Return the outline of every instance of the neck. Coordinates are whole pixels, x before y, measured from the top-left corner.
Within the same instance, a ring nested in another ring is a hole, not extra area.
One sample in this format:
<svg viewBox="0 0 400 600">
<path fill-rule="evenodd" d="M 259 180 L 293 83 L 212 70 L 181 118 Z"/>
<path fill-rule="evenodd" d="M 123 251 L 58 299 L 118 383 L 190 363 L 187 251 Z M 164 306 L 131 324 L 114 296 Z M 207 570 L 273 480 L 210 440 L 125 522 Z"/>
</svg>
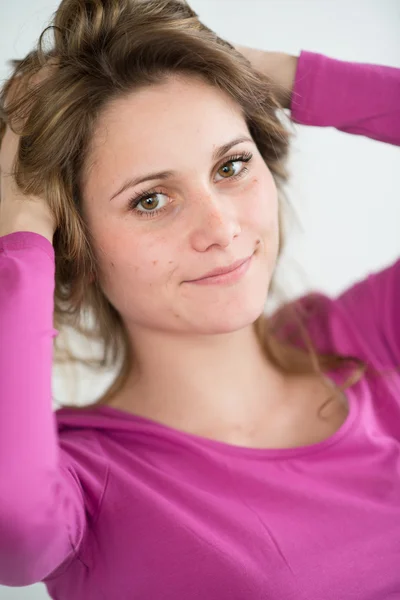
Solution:
<svg viewBox="0 0 400 600">
<path fill-rule="evenodd" d="M 121 393 L 113 404 L 137 414 L 198 435 L 206 435 L 221 432 L 250 432 L 277 402 L 283 388 L 283 377 L 268 361 L 261 348 L 253 327 L 249 326 L 233 333 L 194 337 L 168 334 L 158 331 L 135 332 L 135 367 Z"/>
</svg>

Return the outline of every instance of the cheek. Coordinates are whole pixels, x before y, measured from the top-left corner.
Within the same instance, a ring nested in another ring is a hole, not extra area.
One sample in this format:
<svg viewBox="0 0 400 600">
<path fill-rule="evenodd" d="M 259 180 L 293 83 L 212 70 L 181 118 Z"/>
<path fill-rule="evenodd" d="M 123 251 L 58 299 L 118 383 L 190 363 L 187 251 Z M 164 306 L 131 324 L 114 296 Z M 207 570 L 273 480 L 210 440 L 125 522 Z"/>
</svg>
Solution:
<svg viewBox="0 0 400 600">
<path fill-rule="evenodd" d="M 133 228 L 118 227 L 118 234 L 112 235 L 110 227 L 101 238 L 98 246 L 102 249 L 101 258 L 101 266 L 103 282 L 107 288 L 115 288 L 121 286 L 134 285 L 136 289 L 146 287 L 150 288 L 161 281 L 167 281 L 177 262 L 171 254 L 171 245 L 164 236 L 158 236 L 153 231 L 149 236 Z"/>
<path fill-rule="evenodd" d="M 265 172 L 255 177 L 247 191 L 248 199 L 246 205 L 248 208 L 247 218 L 250 220 L 253 227 L 257 227 L 260 233 L 268 233 L 272 236 L 278 228 L 278 197 L 276 184 L 268 168 Z"/>
</svg>

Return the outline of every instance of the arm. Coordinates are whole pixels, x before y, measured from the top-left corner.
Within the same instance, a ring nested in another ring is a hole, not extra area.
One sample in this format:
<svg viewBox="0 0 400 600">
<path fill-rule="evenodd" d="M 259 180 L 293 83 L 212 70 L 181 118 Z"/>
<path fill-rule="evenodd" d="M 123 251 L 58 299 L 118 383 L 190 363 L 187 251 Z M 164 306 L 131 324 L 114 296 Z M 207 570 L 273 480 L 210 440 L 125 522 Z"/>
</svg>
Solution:
<svg viewBox="0 0 400 600">
<path fill-rule="evenodd" d="M 291 110 L 291 119 L 299 124 L 323 127 L 331 126 L 343 131 L 400 146 L 400 69 L 392 67 L 371 64 L 342 61 L 319 54 L 302 50 L 299 57 L 280 52 L 270 52 L 237 45 L 234 47 L 247 58 L 255 69 L 267 75 L 275 84 L 275 94 L 282 107 Z"/>
<path fill-rule="evenodd" d="M 342 61 L 306 51 L 302 51 L 298 60 L 290 106 L 292 120 L 300 124 L 311 125 L 323 127 L 330 126 L 345 132 L 359 135 L 400 146 L 400 69 L 392 67 L 371 64 Z"/>
<path fill-rule="evenodd" d="M 0 585 L 23 586 L 37 582 L 61 565 L 65 565 L 75 557 L 87 529 L 87 519 L 91 516 L 77 475 L 72 462 L 58 444 L 56 423 L 51 404 L 52 344 L 57 331 L 53 329 L 54 251 L 52 244 L 44 236 L 24 230 L 0 237 L 0 521 Z"/>
<path fill-rule="evenodd" d="M 400 259 L 395 263 L 377 272 L 372 273 L 362 280 L 357 282 L 341 294 L 336 301 L 336 305 L 347 314 L 352 325 L 356 326 L 359 336 L 364 340 L 369 356 L 374 355 L 375 365 L 385 369 L 394 367 L 399 370 L 400 364 L 400 313 L 399 309 L 400 303 Z"/>
<path fill-rule="evenodd" d="M 400 145 L 400 69 L 383 66 L 340 61 L 317 54 L 303 51 L 300 56 L 296 72 L 291 103 L 291 117 L 295 122 L 318 126 L 332 126 L 345 132 L 361 135 L 396 145 Z M 339 298 L 338 303 L 350 316 L 353 323 L 357 323 L 360 334 L 367 336 L 368 348 L 374 348 L 383 366 L 400 366 L 400 260 L 392 265 L 373 274 L 352 286 Z"/>
</svg>

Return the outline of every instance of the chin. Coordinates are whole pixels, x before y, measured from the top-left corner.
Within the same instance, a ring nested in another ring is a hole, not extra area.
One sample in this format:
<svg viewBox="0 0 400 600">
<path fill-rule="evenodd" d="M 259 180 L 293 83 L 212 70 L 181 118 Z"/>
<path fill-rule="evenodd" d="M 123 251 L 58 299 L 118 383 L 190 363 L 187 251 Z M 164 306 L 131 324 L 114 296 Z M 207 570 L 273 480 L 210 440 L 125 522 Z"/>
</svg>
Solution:
<svg viewBox="0 0 400 600">
<path fill-rule="evenodd" d="M 239 307 L 235 306 L 227 306 L 225 310 L 220 312 L 214 311 L 211 315 L 210 313 L 198 315 L 197 322 L 197 329 L 200 325 L 201 333 L 208 335 L 226 334 L 235 332 L 252 325 L 265 311 L 265 305 L 266 297 L 261 297 L 258 302 L 252 301 Z"/>
</svg>

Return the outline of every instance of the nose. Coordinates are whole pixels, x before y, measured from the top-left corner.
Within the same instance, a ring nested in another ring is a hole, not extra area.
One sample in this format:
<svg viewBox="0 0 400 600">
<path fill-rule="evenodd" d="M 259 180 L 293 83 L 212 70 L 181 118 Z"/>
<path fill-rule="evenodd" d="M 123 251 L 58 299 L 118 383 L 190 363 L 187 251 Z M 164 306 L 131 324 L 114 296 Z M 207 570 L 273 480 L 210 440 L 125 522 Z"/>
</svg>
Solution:
<svg viewBox="0 0 400 600">
<path fill-rule="evenodd" d="M 193 204 L 194 208 L 191 214 L 191 222 L 189 226 L 191 233 L 191 242 L 193 247 L 198 251 L 203 252 L 213 245 L 224 247 L 229 246 L 234 238 L 240 234 L 241 229 L 237 212 L 232 200 L 225 195 L 214 195 L 209 193 L 203 195 Z"/>
</svg>

